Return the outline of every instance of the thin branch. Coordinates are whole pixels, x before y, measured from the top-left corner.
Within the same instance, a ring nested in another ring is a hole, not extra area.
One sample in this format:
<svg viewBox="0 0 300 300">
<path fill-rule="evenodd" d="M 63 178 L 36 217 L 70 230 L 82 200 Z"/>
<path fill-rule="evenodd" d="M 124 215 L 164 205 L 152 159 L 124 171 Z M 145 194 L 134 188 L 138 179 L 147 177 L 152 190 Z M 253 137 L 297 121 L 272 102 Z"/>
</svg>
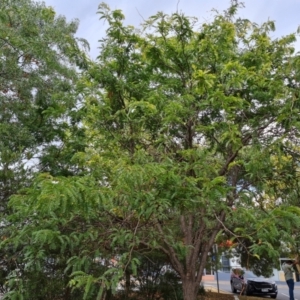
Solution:
<svg viewBox="0 0 300 300">
<path fill-rule="evenodd" d="M 137 11 L 140 16 L 143 20 L 145 23 L 146 21 L 137 8 L 136 9 Z"/>
<path fill-rule="evenodd" d="M 126 270 L 130 262 L 133 250 L 135 245 L 134 246 L 134 242 L 129 252 L 129 257 L 128 261 L 125 266 L 124 270 Z M 139 219 L 135 227 L 133 236 L 136 236 L 137 230 L 139 226 L 140 220 L 141 219 Z"/>
<path fill-rule="evenodd" d="M 180 1 L 181 0 L 178 0 L 176 8 L 176 12 L 178 15 L 178 9 Z"/>
</svg>

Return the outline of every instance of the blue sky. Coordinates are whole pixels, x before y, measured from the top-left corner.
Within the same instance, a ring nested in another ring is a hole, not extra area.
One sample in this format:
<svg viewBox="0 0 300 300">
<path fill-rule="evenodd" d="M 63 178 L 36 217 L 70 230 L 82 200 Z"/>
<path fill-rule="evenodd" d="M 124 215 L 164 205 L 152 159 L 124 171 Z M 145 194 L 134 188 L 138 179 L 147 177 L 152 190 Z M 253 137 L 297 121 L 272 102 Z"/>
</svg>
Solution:
<svg viewBox="0 0 300 300">
<path fill-rule="evenodd" d="M 90 44 L 91 49 L 90 56 L 95 59 L 99 51 L 98 47 L 99 45 L 98 41 L 105 35 L 106 26 L 104 22 L 99 20 L 99 15 L 96 14 L 99 3 L 104 2 L 108 4 L 111 9 L 121 9 L 124 13 L 126 17 L 126 23 L 131 25 L 138 26 L 145 19 L 159 11 L 170 13 L 174 12 L 178 9 L 187 15 L 197 17 L 200 23 L 212 20 L 212 9 L 214 8 L 221 11 L 229 7 L 231 1 L 227 0 L 130 0 L 109 0 L 105 1 L 93 0 L 44 0 L 45 4 L 53 7 L 58 14 L 66 16 L 67 20 L 79 19 L 80 23 L 77 36 L 86 38 Z M 240 10 L 239 15 L 250 20 L 260 24 L 269 19 L 275 21 L 276 31 L 272 34 L 274 38 L 282 36 L 296 31 L 300 23 L 300 0 L 243 0 L 245 7 Z M 296 44 L 296 49 L 300 51 L 300 37 Z"/>
</svg>

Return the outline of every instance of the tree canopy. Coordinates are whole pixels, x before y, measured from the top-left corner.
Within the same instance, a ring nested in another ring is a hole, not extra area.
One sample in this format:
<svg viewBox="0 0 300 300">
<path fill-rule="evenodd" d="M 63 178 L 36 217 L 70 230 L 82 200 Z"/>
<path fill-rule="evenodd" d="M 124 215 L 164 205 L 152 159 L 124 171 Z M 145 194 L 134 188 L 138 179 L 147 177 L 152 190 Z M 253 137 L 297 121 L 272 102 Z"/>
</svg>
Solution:
<svg viewBox="0 0 300 300">
<path fill-rule="evenodd" d="M 6 207 L 10 196 L 22 188 L 31 185 L 35 174 L 42 172 L 49 172 L 56 175 L 69 175 L 79 172 L 70 162 L 71 157 L 79 149 L 83 149 L 80 138 L 79 117 L 78 113 L 80 98 L 76 95 L 74 87 L 80 74 L 88 65 L 88 59 L 85 53 L 86 41 L 75 37 L 78 25 L 78 21 L 67 22 L 64 16 L 57 16 L 54 10 L 44 4 L 27 0 L 2 0 L 0 4 L 0 150 L 0 194 L 1 232 L 2 240 L 6 238 L 4 232 L 8 223 L 7 218 L 11 211 Z M 5 290 L 4 284 L 10 271 L 14 272 L 19 267 L 14 258 L 19 255 L 9 247 L 1 250 L 0 255 L 1 273 L 0 271 L 1 293 Z M 76 131 L 76 140 L 72 135 Z"/>
<path fill-rule="evenodd" d="M 87 66 L 87 58 L 81 46 L 87 45 L 86 41 L 75 37 L 78 21 L 67 22 L 65 18 L 61 16 L 57 17 L 54 10 L 44 4 L 26 0 L 3 0 L 0 4 L 0 71 L 0 107 L 1 111 L 0 128 L 0 180 L 1 192 L 0 197 L 2 210 L 4 208 L 9 197 L 21 187 L 29 183 L 32 178 L 32 172 L 40 170 L 49 171 L 59 174 L 59 169 L 68 169 L 62 166 L 58 167 L 58 163 L 62 151 L 61 146 L 70 129 L 70 115 L 65 114 L 76 107 L 77 101 L 73 88 L 78 75 L 79 67 L 83 68 Z M 56 165 L 53 160 L 56 156 Z"/>
<path fill-rule="evenodd" d="M 238 17 L 239 2 L 233 1 L 229 9 L 222 13 L 216 12 L 213 22 L 199 24 L 197 19 L 178 12 L 168 15 L 160 12 L 151 17 L 138 28 L 124 25 L 124 14 L 119 10 L 112 10 L 104 3 L 99 6 L 99 17 L 107 21 L 108 27 L 97 60 L 89 62 L 86 70 L 76 82 L 76 93 L 84 101 L 81 111 L 80 135 L 73 137 L 86 147 L 77 150 L 70 163 L 82 172 L 70 176 L 40 175 L 32 184 L 11 198 L 9 205 L 12 211 L 7 220 L 6 238 L 1 247 L 11 247 L 13 253 L 18 253 L 21 275 L 14 273 L 11 281 L 11 294 L 20 294 L 23 288 L 29 291 L 30 281 L 24 280 L 37 273 L 40 278 L 46 278 L 45 269 L 57 270 L 63 286 L 56 292 L 65 299 L 77 296 L 86 299 L 99 299 L 111 288 L 115 289 L 124 274 L 134 273 L 139 265 L 138 256 L 153 251 L 163 252 L 165 261 L 181 277 L 183 300 L 196 300 L 202 276 L 214 244 L 230 239 L 241 257 L 242 266 L 254 269 L 257 274 L 269 275 L 272 270 L 260 268 L 273 262 L 287 249 L 297 252 L 297 246 L 300 210 L 298 197 L 299 145 L 299 56 L 293 47 L 296 37 L 295 33 L 273 40 L 274 22 L 268 21 L 260 25 Z M 116 263 L 110 261 L 114 256 Z"/>
</svg>

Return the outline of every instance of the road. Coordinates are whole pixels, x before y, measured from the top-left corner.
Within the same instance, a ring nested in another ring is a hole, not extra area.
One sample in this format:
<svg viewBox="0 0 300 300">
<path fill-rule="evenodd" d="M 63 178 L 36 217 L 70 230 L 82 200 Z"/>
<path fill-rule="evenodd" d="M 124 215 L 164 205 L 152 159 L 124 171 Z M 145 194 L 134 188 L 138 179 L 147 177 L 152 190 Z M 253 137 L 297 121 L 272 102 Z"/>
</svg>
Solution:
<svg viewBox="0 0 300 300">
<path fill-rule="evenodd" d="M 288 288 L 285 282 L 277 282 L 278 288 L 278 294 L 276 299 L 279 300 L 289 300 L 289 295 Z M 221 280 L 223 281 L 219 281 L 219 290 L 231 293 L 231 289 L 230 286 L 229 281 L 227 281 Z M 295 285 L 294 294 L 295 300 L 300 300 L 300 282 L 296 282 Z M 205 288 L 210 286 L 215 288 L 213 289 L 217 289 L 217 281 L 211 281 L 207 282 L 203 282 Z M 264 299 L 271 299 L 268 297 L 264 297 Z"/>
</svg>

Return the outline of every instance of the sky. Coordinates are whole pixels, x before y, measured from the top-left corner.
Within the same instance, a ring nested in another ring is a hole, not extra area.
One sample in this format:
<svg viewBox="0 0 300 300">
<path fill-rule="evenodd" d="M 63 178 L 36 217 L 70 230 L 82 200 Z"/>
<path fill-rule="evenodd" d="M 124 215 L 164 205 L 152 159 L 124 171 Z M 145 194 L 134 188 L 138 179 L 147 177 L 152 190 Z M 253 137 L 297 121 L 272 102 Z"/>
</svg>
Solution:
<svg viewBox="0 0 300 300">
<path fill-rule="evenodd" d="M 79 18 L 80 24 L 77 32 L 77 36 L 88 40 L 91 49 L 89 54 L 92 59 L 95 59 L 99 53 L 99 40 L 104 37 L 107 26 L 103 20 L 99 20 L 99 15 L 97 14 L 98 6 L 101 2 L 105 2 L 112 10 L 117 9 L 121 9 L 125 15 L 126 19 L 126 24 L 137 27 L 146 19 L 160 11 L 170 14 L 179 10 L 189 16 L 197 17 L 200 23 L 208 22 L 213 19 L 212 9 L 216 9 L 222 11 L 230 6 L 230 0 L 105 0 L 44 0 L 45 5 L 53 7 L 58 15 L 64 15 L 68 21 Z M 244 8 L 240 9 L 239 16 L 260 24 L 268 20 L 275 20 L 276 31 L 272 33 L 272 37 L 277 38 L 295 32 L 300 24 L 300 0 L 243 0 Z M 295 45 L 297 51 L 300 51 L 300 35 Z"/>
</svg>

